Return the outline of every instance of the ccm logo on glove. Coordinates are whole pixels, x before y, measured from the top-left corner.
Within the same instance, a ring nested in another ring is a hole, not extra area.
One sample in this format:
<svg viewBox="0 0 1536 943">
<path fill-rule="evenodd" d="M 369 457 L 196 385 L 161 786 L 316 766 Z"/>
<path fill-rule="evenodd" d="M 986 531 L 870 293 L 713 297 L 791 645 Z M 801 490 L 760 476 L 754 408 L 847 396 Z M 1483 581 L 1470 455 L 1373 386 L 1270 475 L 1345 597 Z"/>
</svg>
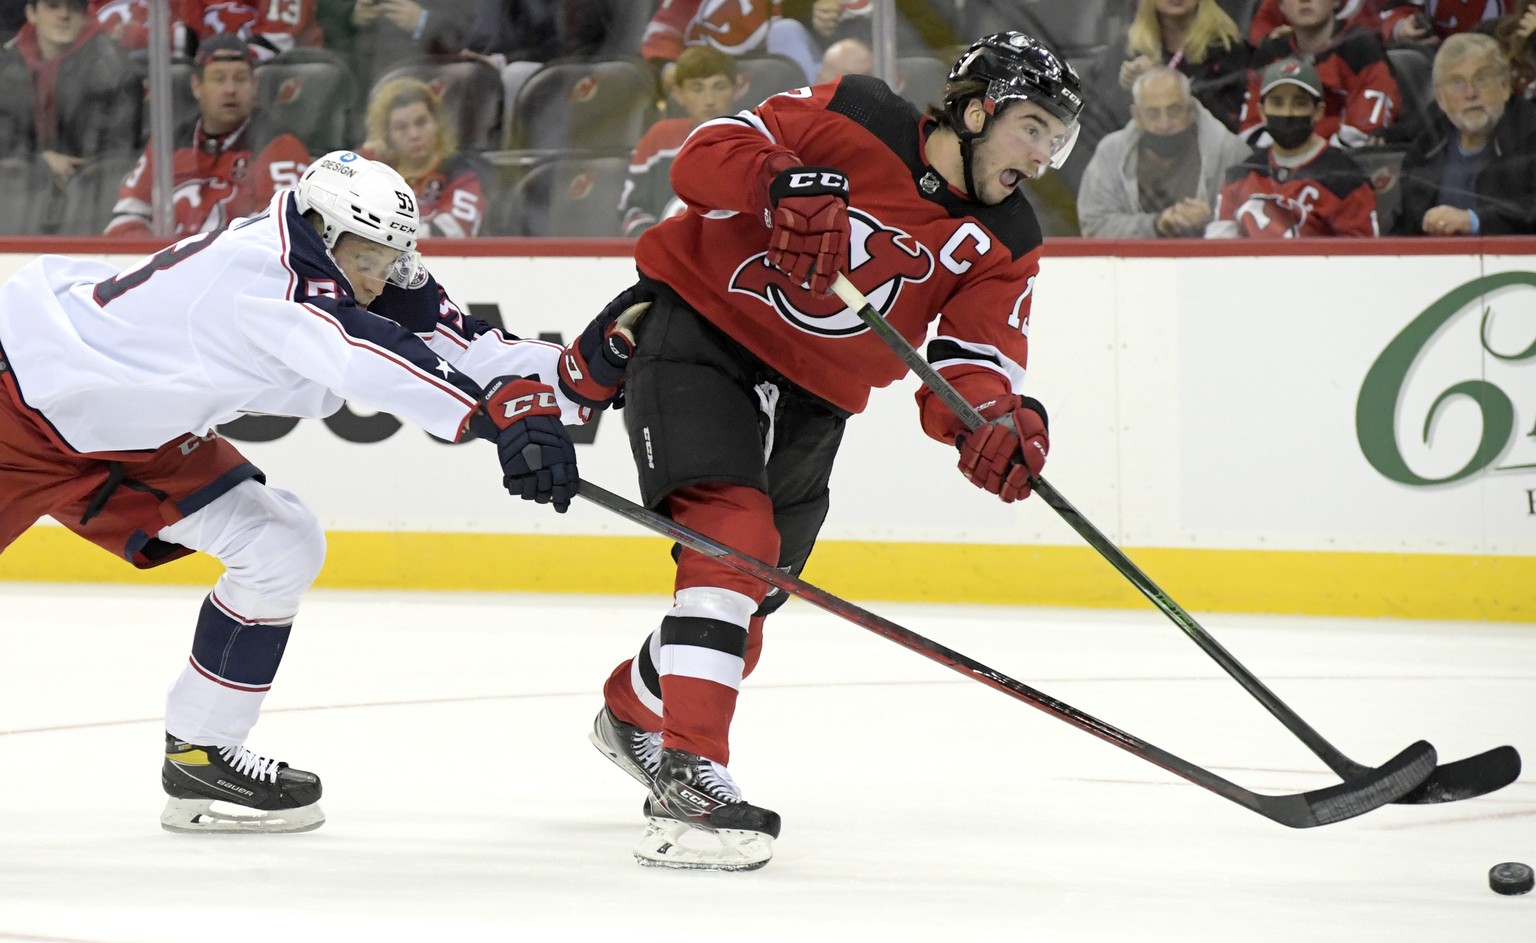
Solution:
<svg viewBox="0 0 1536 943">
<path fill-rule="evenodd" d="M 850 235 L 848 211 L 849 182 L 845 174 L 832 167 L 791 167 L 778 172 L 768 186 L 769 205 L 765 212 L 765 222 L 771 230 L 766 260 L 769 265 L 785 273 L 792 282 L 818 295 L 827 294 L 835 277 L 848 267 Z"/>
<path fill-rule="evenodd" d="M 1030 397 L 1012 395 L 980 405 L 977 409 L 987 422 L 957 440 L 960 455 L 958 466 L 962 474 L 975 485 L 1011 503 L 1028 497 L 1032 491 L 1032 478 L 1041 474 L 1049 449 L 1046 411 L 1042 404 Z"/>
<path fill-rule="evenodd" d="M 498 389 L 488 390 L 487 399 L 496 403 L 502 414 L 501 419 L 497 424 L 504 427 L 508 422 L 538 410 L 539 414 L 559 414 L 559 405 L 552 390 L 546 390 L 520 395 L 513 398 L 496 401 L 495 396 Z"/>
</svg>

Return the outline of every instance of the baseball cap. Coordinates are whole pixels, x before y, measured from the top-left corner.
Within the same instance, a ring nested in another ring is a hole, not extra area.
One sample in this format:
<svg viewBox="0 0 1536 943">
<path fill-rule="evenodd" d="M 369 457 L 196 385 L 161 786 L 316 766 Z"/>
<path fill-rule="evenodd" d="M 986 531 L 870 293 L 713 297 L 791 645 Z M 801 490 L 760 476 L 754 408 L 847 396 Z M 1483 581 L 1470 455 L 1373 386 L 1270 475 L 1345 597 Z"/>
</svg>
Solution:
<svg viewBox="0 0 1536 943">
<path fill-rule="evenodd" d="M 194 67 L 200 70 L 209 62 L 218 61 L 245 61 L 255 66 L 257 58 L 247 41 L 232 33 L 219 33 L 200 41 L 194 59 Z"/>
<path fill-rule="evenodd" d="M 1275 88 L 1284 84 L 1292 84 L 1304 89 L 1315 99 L 1320 100 L 1324 98 L 1323 88 L 1318 72 L 1312 64 L 1294 58 L 1286 58 L 1273 63 L 1264 70 L 1261 78 L 1260 97 L 1266 95 Z"/>
</svg>

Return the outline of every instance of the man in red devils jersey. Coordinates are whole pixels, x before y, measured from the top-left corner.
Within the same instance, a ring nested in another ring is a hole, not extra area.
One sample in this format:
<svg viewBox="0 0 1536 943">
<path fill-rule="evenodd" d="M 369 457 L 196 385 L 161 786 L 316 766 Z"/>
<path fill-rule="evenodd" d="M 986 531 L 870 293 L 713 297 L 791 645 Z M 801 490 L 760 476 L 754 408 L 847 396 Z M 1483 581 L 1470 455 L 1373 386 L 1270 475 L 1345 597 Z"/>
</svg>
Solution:
<svg viewBox="0 0 1536 943">
<path fill-rule="evenodd" d="M 1010 31 L 979 39 L 952 66 L 942 105 L 923 116 L 877 78 L 854 75 L 772 97 L 753 110 L 701 124 L 675 158 L 671 184 L 688 209 L 646 231 L 636 244 L 640 297 L 654 297 L 627 381 L 627 422 L 645 503 L 714 538 L 798 574 L 806 562 L 829 507 L 828 480 L 847 417 L 864 410 L 870 391 L 902 378 L 907 366 L 827 289 L 842 271 L 910 342 L 920 343 L 939 319 L 927 357 L 991 422 L 973 434 L 927 390 L 917 394 L 920 422 L 927 434 L 958 450 L 962 475 L 1007 502 L 1026 498 L 1048 450 L 1045 408 L 1023 393 L 1032 295 L 1042 243 L 1038 221 L 1018 186 L 1067 159 L 1083 104 L 1075 71 L 1034 38 Z M 673 606 L 639 651 L 612 671 L 591 737 L 599 749 L 648 788 L 649 827 L 635 854 L 644 865 L 745 870 L 765 865 L 780 827 L 778 814 L 746 802 L 729 774 L 729 730 L 740 683 L 759 658 L 764 620 L 785 598 L 702 554 L 679 552 Z"/>
<path fill-rule="evenodd" d="M 144 569 L 202 550 L 225 566 L 197 616 L 190 656 L 167 696 L 163 827 L 177 832 L 291 832 L 322 825 L 320 777 L 249 751 L 244 744 L 276 675 L 300 602 L 325 558 L 325 538 L 317 517 L 295 495 L 272 485 L 216 429 L 246 413 L 321 418 L 353 398 L 408 419 L 445 441 L 482 438 L 495 442 L 506 488 L 519 497 L 565 509 L 578 487 L 575 454 L 563 421 L 579 422 L 615 397 L 629 349 L 618 311 L 604 313 L 569 347 L 515 338 L 463 314 L 422 265 L 415 248 L 422 225 L 409 187 L 389 166 L 340 150 L 315 160 L 296 185 L 275 195 L 264 211 L 211 233 L 190 236 L 123 271 L 96 259 L 40 255 L 0 287 L 0 552 L 45 514 L 79 536 Z"/>
<path fill-rule="evenodd" d="M 246 41 L 231 34 L 219 34 L 202 43 L 194 60 L 191 88 L 200 110 L 194 126 L 181 129 L 172 159 L 174 221 L 171 235 L 178 237 L 212 231 L 265 207 L 278 189 L 294 186 L 310 161 L 307 147 L 294 135 L 274 132 L 255 107 L 254 55 Z M 139 236 L 151 234 L 153 172 L 150 147 L 145 152 L 121 184 L 114 214 L 104 233 L 110 236 Z"/>
<path fill-rule="evenodd" d="M 1379 236 L 1375 191 L 1360 166 L 1346 153 L 1322 138 L 1315 130 L 1325 108 L 1322 84 L 1314 67 L 1297 59 L 1285 59 L 1268 66 L 1262 76 L 1259 102 L 1273 146 L 1254 151 L 1247 159 L 1229 169 L 1207 237 Z"/>
</svg>

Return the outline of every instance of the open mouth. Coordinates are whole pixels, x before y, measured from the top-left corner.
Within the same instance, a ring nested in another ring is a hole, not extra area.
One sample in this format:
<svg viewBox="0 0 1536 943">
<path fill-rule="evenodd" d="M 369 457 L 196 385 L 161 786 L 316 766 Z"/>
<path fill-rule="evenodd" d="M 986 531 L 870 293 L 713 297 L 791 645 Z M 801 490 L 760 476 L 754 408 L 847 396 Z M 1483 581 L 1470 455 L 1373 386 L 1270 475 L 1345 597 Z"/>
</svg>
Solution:
<svg viewBox="0 0 1536 943">
<path fill-rule="evenodd" d="M 1002 172 L 999 179 L 1005 189 L 1012 190 L 1029 177 L 1019 170 L 1010 168 Z"/>
</svg>

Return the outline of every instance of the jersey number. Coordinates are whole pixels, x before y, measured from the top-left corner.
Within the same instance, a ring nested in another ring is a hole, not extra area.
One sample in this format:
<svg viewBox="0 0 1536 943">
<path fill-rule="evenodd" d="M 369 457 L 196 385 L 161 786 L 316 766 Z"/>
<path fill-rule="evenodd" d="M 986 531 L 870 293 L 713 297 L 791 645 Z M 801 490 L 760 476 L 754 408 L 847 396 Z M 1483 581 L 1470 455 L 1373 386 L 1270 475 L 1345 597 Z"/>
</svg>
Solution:
<svg viewBox="0 0 1536 943">
<path fill-rule="evenodd" d="M 142 265 L 96 284 L 93 295 L 98 306 L 104 306 L 127 291 L 144 283 L 156 272 L 166 269 L 184 260 L 209 245 L 224 230 L 216 230 L 177 243 L 153 255 Z"/>
</svg>

